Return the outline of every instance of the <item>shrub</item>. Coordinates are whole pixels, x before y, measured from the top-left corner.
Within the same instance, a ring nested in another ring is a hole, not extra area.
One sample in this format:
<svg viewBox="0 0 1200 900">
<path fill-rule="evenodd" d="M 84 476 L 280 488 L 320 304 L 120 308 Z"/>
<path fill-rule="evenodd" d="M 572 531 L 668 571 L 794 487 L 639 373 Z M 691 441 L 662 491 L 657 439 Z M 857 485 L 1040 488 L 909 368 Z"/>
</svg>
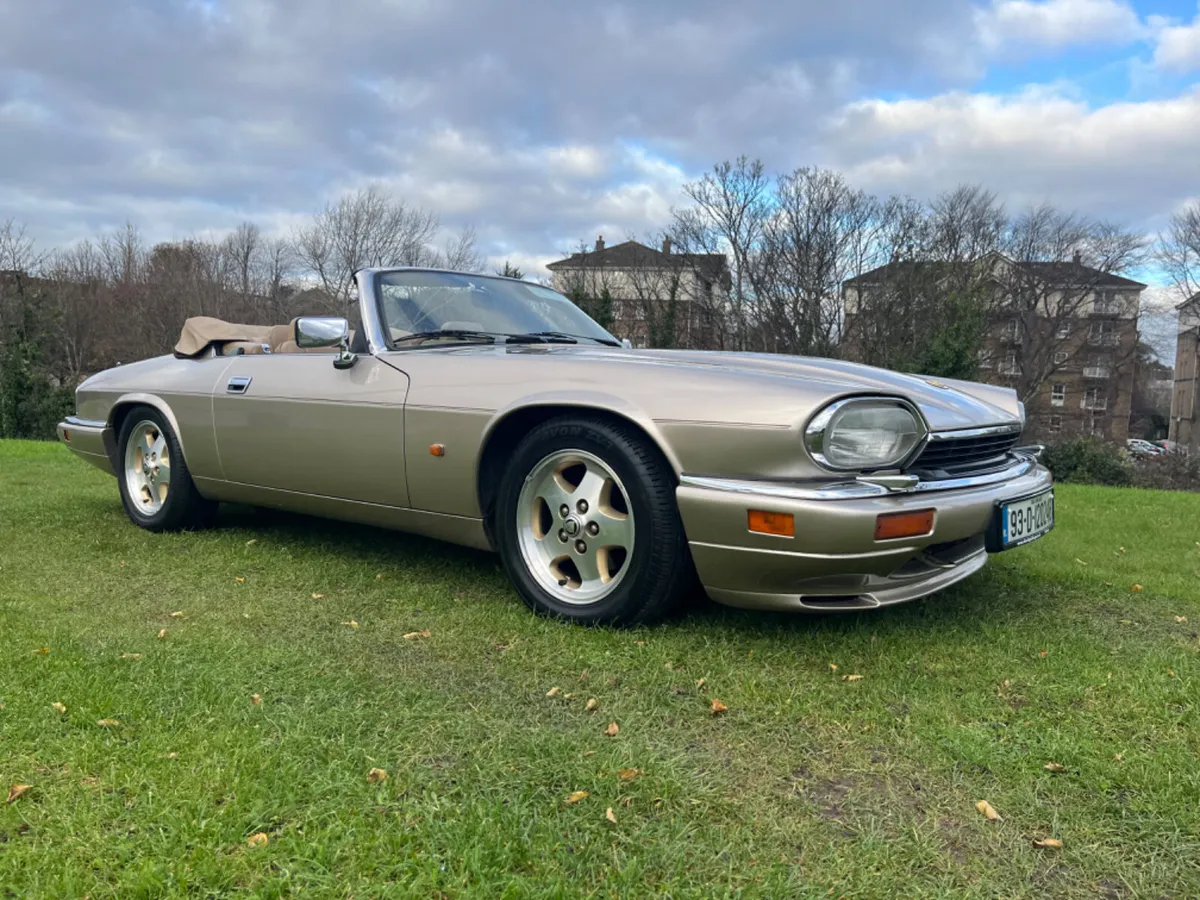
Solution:
<svg viewBox="0 0 1200 900">
<path fill-rule="evenodd" d="M 1200 455 L 1189 456 L 1179 452 L 1171 452 L 1165 454 L 1140 460 L 1134 465 L 1133 482 L 1138 487 L 1172 490 L 1200 491 Z"/>
<path fill-rule="evenodd" d="M 1133 483 L 1133 467 L 1116 447 L 1092 437 L 1086 437 L 1064 441 L 1047 447 L 1042 457 L 1042 461 L 1052 473 L 1056 481 L 1108 485 L 1128 485 Z"/>
</svg>

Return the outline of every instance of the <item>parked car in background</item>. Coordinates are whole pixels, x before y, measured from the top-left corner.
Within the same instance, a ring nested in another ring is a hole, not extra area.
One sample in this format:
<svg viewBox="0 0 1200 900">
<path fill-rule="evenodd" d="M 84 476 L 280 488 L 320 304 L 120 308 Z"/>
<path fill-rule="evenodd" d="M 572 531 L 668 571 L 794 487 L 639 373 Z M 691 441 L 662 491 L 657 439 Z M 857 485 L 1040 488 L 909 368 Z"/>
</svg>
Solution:
<svg viewBox="0 0 1200 900">
<path fill-rule="evenodd" d="M 1135 457 L 1146 458 L 1160 455 L 1166 451 L 1163 448 L 1143 439 L 1130 438 L 1126 440 L 1126 449 Z"/>
<path fill-rule="evenodd" d="M 195 318 L 187 323 L 174 354 L 101 372 L 77 389 L 77 414 L 58 425 L 59 436 L 78 456 L 115 475 L 130 520 L 152 531 L 206 525 L 220 501 L 241 502 L 384 526 L 498 552 L 520 597 L 537 611 L 585 623 L 648 621 L 687 597 L 697 582 L 716 600 L 733 606 L 819 612 L 868 609 L 923 597 L 979 571 L 991 553 L 1014 548 L 1045 535 L 1054 525 L 1053 483 L 1036 446 L 1017 446 L 1026 416 L 1014 390 L 1003 387 L 898 374 L 848 362 L 762 354 L 628 349 L 560 293 L 517 279 L 398 267 L 357 272 L 358 328 L 339 318 L 303 318 L 268 328 Z"/>
</svg>

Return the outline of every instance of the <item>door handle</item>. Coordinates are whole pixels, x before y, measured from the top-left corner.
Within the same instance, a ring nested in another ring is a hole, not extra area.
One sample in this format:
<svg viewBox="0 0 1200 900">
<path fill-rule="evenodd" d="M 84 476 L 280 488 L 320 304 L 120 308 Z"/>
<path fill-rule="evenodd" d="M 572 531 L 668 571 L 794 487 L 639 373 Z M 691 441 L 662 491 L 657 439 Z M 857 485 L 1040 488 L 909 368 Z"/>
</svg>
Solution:
<svg viewBox="0 0 1200 900">
<path fill-rule="evenodd" d="M 236 394 L 242 394 L 246 393 L 252 380 L 251 376 L 232 376 L 227 383 L 227 393 Z"/>
</svg>

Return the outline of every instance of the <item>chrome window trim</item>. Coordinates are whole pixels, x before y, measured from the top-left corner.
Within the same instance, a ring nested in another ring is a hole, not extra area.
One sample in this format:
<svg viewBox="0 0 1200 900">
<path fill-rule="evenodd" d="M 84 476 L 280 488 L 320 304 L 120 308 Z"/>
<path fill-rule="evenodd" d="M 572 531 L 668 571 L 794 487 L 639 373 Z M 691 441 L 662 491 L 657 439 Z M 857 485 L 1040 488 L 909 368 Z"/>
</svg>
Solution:
<svg viewBox="0 0 1200 900">
<path fill-rule="evenodd" d="M 360 270 L 354 276 L 357 289 L 361 324 L 366 336 L 369 351 L 373 356 L 387 351 L 387 345 L 382 326 L 375 282 L 379 269 L 368 268 Z"/>
<path fill-rule="evenodd" d="M 829 462 L 821 451 L 825 430 L 836 413 L 847 406 L 859 403 L 892 403 L 905 409 L 912 414 L 918 426 L 923 432 L 910 452 L 898 460 L 880 464 L 877 469 L 901 468 L 913 461 L 924 448 L 930 434 L 929 426 L 918 406 L 905 398 L 883 395 L 859 395 L 836 400 L 819 409 L 806 423 L 803 434 L 803 444 L 809 456 L 821 467 L 831 472 L 846 473 L 861 471 L 860 468 L 841 467 Z"/>
<path fill-rule="evenodd" d="M 680 486 L 735 493 L 770 497 L 775 499 L 807 501 L 832 501 L 928 493 L 942 491 L 989 486 L 1022 476 L 1036 468 L 1037 464 L 1035 457 L 1022 453 L 1013 455 L 1012 463 L 1004 469 L 989 473 L 942 480 L 919 481 L 909 486 L 891 486 L 871 481 L 869 475 L 859 479 L 810 486 L 777 482 L 759 481 L 686 474 L 680 477 Z"/>
</svg>

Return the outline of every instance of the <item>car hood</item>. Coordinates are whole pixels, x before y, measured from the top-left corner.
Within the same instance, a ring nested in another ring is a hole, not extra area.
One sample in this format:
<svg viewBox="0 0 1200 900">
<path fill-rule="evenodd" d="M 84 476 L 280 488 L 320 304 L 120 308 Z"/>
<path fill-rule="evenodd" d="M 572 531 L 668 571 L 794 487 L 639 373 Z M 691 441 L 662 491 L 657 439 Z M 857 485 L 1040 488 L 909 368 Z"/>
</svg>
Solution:
<svg viewBox="0 0 1200 900">
<path fill-rule="evenodd" d="M 655 374 L 646 376 L 657 380 L 669 372 L 685 379 L 722 374 L 745 381 L 747 390 L 753 390 L 752 382 L 769 383 L 777 389 L 784 382 L 802 389 L 810 397 L 817 392 L 831 399 L 841 396 L 879 394 L 904 397 L 919 407 L 932 431 L 940 431 L 1020 422 L 1021 413 L 1016 392 L 1007 388 L 967 381 L 897 373 L 848 361 L 774 354 L 676 350 L 654 350 L 594 347 L 582 345 L 560 346 L 538 345 L 494 349 L 523 354 L 550 354 L 563 363 L 570 361 L 656 368 Z"/>
</svg>

